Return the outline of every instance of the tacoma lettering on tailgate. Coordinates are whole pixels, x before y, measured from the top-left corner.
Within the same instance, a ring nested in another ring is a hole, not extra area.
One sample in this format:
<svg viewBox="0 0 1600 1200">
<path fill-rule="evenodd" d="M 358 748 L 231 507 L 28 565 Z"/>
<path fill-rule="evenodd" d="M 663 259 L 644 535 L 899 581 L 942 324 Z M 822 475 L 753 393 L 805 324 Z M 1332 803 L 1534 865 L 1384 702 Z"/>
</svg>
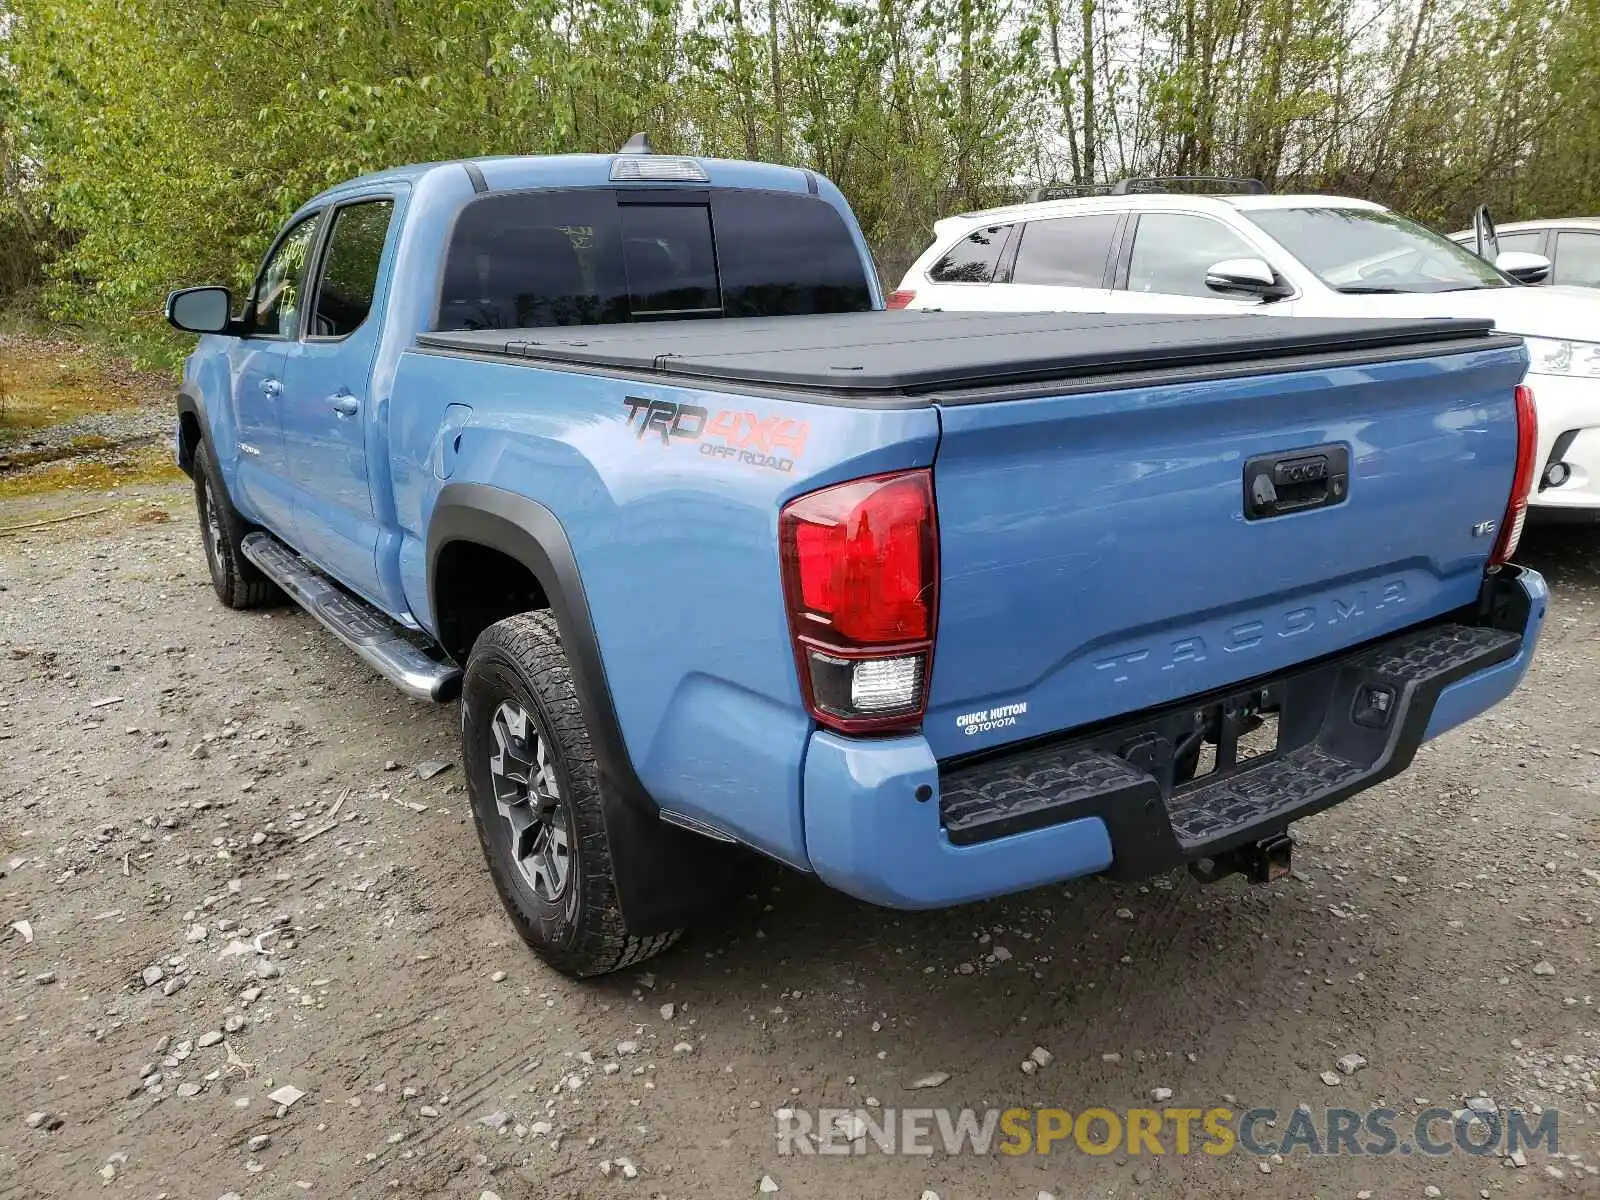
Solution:
<svg viewBox="0 0 1600 1200">
<path fill-rule="evenodd" d="M 1333 596 L 1311 603 L 1297 605 L 1266 619 L 1254 619 L 1234 625 L 1210 642 L 1199 634 L 1186 635 L 1095 661 L 1095 670 L 1109 672 L 1112 683 L 1122 683 L 1137 675 L 1170 670 L 1205 661 L 1213 654 L 1232 655 L 1248 652 L 1270 641 L 1297 637 L 1321 625 L 1332 626 L 1405 603 L 1408 597 L 1405 581 L 1397 579 L 1359 590 L 1344 597 Z"/>
</svg>

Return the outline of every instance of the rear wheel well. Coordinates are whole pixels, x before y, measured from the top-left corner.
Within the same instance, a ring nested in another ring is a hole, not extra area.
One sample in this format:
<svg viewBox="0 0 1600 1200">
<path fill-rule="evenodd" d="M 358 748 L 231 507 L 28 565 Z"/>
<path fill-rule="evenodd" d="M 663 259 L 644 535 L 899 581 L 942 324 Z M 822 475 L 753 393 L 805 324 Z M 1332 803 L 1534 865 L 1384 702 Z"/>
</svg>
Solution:
<svg viewBox="0 0 1600 1200">
<path fill-rule="evenodd" d="M 185 473 L 192 476 L 196 453 L 202 437 L 201 427 L 198 418 L 193 412 L 180 412 L 179 423 L 178 464 Z"/>
<path fill-rule="evenodd" d="M 472 542 L 458 541 L 445 545 L 439 552 L 434 567 L 434 617 L 441 646 L 458 662 L 464 663 L 478 637 L 491 625 L 507 617 L 550 607 L 548 597 L 536 577 L 523 563 L 501 551 Z"/>
</svg>

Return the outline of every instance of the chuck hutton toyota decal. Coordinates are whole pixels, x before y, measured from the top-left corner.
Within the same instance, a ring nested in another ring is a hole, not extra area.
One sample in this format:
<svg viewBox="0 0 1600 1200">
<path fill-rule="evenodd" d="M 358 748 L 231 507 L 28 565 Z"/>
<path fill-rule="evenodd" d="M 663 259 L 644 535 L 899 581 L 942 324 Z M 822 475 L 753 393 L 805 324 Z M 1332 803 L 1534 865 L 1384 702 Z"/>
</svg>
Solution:
<svg viewBox="0 0 1600 1200">
<path fill-rule="evenodd" d="M 749 411 L 721 410 L 714 413 L 706 407 L 626 396 L 627 425 L 641 442 L 651 435 L 658 435 L 662 446 L 671 446 L 676 439 L 697 442 L 700 454 L 784 472 L 792 472 L 796 460 L 802 458 L 810 427 L 803 421 L 774 416 L 764 417 Z"/>
</svg>

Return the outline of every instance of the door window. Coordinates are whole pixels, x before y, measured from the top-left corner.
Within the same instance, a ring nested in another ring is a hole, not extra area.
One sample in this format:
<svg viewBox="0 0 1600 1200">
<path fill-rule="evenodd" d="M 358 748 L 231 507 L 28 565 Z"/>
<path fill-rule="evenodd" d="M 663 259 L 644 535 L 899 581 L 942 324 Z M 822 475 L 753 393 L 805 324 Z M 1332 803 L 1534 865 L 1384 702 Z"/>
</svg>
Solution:
<svg viewBox="0 0 1600 1200">
<path fill-rule="evenodd" d="M 1555 274 L 1556 283 L 1600 288 L 1600 234 L 1563 231 L 1557 235 L 1557 248 Z"/>
<path fill-rule="evenodd" d="M 1150 213 L 1139 217 L 1129 265 L 1127 289 L 1134 292 L 1221 298 L 1204 283 L 1207 270 L 1221 260 L 1243 258 L 1260 258 L 1260 253 L 1235 232 L 1214 219 L 1190 214 Z"/>
<path fill-rule="evenodd" d="M 1544 234 L 1539 230 L 1529 232 L 1499 233 L 1497 239 L 1501 252 L 1511 251 L 1543 254 L 1542 245 Z"/>
<path fill-rule="evenodd" d="M 308 256 L 320 224 L 321 214 L 316 214 L 301 221 L 282 238 L 263 269 L 254 289 L 248 313 L 250 336 L 276 338 L 297 336 Z"/>
<path fill-rule="evenodd" d="M 1090 215 L 1033 221 L 1026 223 L 1012 276 L 1013 283 L 1098 288 L 1103 287 L 1106 264 L 1119 217 L 1115 214 Z"/>
<path fill-rule="evenodd" d="M 335 215 L 316 293 L 310 335 L 321 338 L 344 338 L 357 330 L 364 323 L 374 303 L 381 257 L 393 208 L 393 200 L 386 199 L 344 206 Z"/>
<path fill-rule="evenodd" d="M 1011 225 L 999 225 L 976 230 L 955 244 L 928 273 L 931 280 L 938 282 L 988 283 L 992 280 L 997 262 L 1005 244 Z"/>
</svg>

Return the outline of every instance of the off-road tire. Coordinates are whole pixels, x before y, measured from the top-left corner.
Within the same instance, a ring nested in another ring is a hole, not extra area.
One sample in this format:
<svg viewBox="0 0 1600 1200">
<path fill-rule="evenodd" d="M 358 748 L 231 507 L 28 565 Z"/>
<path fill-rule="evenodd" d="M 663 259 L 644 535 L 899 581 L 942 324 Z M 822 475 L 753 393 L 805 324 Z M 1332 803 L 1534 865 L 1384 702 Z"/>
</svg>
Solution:
<svg viewBox="0 0 1600 1200">
<path fill-rule="evenodd" d="M 617 897 L 611 852 L 603 819 L 600 777 L 556 621 L 548 610 L 509 617 L 489 627 L 475 642 L 465 669 L 462 694 L 462 756 L 475 823 L 493 882 L 520 936 L 541 958 L 562 973 L 578 979 L 632 967 L 672 946 L 683 930 L 642 937 L 628 935 Z M 511 827 L 496 800 L 491 759 L 497 747 L 493 726 L 496 713 L 508 701 L 525 713 L 553 760 L 565 822 L 568 871 L 563 889 L 554 901 L 539 894 L 517 863 Z"/>
<path fill-rule="evenodd" d="M 256 608 L 281 602 L 284 598 L 282 592 L 245 557 L 241 548 L 242 538 L 253 529 L 232 504 L 208 443 L 202 439 L 195 453 L 193 473 L 196 506 L 203 548 L 216 594 L 227 607 L 240 610 Z"/>
</svg>

